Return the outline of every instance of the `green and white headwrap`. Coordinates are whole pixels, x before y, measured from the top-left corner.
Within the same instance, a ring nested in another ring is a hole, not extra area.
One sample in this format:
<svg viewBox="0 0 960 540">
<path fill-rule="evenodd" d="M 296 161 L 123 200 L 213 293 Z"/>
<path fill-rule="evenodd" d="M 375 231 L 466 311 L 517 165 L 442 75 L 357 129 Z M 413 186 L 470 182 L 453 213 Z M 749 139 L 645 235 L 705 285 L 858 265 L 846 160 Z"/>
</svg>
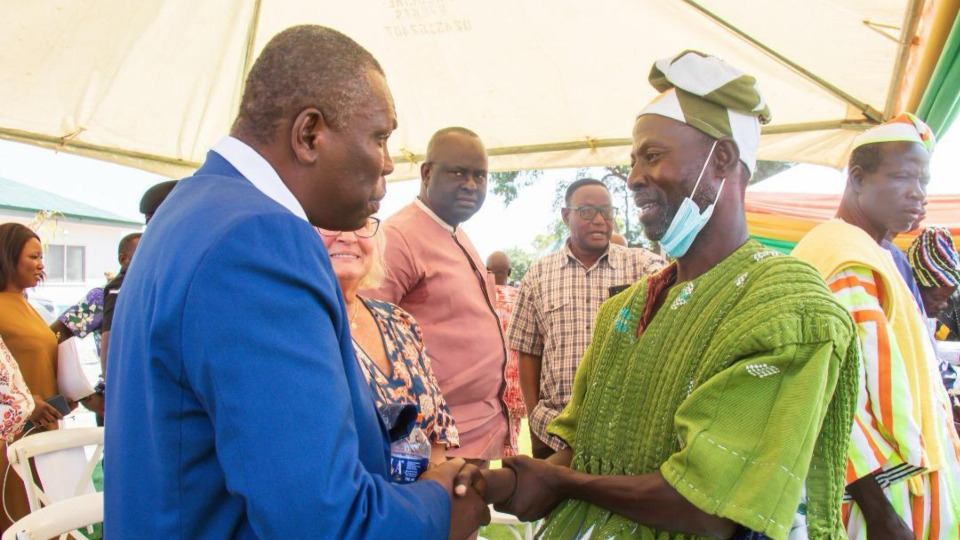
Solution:
<svg viewBox="0 0 960 540">
<path fill-rule="evenodd" d="M 687 124 L 716 139 L 724 137 L 732 138 L 738 144 L 741 160 L 753 175 L 760 135 L 760 124 L 769 122 L 771 117 L 770 111 L 758 88 L 756 79 L 744 73 L 716 57 L 688 50 L 674 57 L 664 58 L 655 62 L 649 77 L 650 84 L 662 93 L 642 110 L 638 116 L 653 114 L 664 116 Z"/>
</svg>

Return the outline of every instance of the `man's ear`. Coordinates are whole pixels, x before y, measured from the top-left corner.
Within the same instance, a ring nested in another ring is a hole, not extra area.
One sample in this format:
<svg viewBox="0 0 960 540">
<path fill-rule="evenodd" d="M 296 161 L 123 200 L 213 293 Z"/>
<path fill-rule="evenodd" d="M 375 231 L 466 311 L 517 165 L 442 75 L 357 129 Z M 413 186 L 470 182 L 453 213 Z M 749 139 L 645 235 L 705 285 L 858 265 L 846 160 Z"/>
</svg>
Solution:
<svg viewBox="0 0 960 540">
<path fill-rule="evenodd" d="M 294 120 L 291 130 L 291 147 L 298 162 L 305 165 L 312 165 L 317 163 L 324 138 L 329 132 L 330 128 L 319 109 L 311 107 L 300 112 Z"/>
<path fill-rule="evenodd" d="M 736 143 L 727 137 L 718 140 L 714 153 L 714 167 L 717 178 L 732 178 L 740 164 L 740 150 Z"/>
<path fill-rule="evenodd" d="M 849 167 L 847 177 L 848 186 L 852 189 L 854 193 L 858 194 L 862 191 L 864 182 L 864 169 L 858 164 Z"/>
<path fill-rule="evenodd" d="M 562 208 L 561 211 L 561 215 L 562 219 L 565 224 L 569 228 L 570 224 L 569 221 L 571 213 L 569 209 L 567 208 Z"/>
<path fill-rule="evenodd" d="M 432 163 L 428 162 L 423 162 L 420 167 L 420 172 L 421 176 L 422 186 L 425 187 L 429 185 L 430 177 L 432 173 Z"/>
</svg>

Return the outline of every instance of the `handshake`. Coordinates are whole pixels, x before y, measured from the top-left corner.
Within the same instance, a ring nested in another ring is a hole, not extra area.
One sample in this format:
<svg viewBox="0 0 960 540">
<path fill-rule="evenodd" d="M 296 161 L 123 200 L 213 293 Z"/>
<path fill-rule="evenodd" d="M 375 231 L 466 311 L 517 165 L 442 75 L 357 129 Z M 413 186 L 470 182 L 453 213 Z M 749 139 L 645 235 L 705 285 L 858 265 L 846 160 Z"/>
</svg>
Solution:
<svg viewBox="0 0 960 540">
<path fill-rule="evenodd" d="M 460 459 L 452 459 L 425 472 L 420 479 L 436 481 L 446 488 L 451 501 L 450 540 L 460 540 L 468 537 L 481 526 L 490 523 L 489 504 L 493 504 L 496 510 L 514 515 L 525 522 L 542 518 L 560 502 L 565 499 L 561 488 L 567 468 L 525 456 L 519 456 L 503 460 L 503 469 L 483 470 Z"/>
</svg>

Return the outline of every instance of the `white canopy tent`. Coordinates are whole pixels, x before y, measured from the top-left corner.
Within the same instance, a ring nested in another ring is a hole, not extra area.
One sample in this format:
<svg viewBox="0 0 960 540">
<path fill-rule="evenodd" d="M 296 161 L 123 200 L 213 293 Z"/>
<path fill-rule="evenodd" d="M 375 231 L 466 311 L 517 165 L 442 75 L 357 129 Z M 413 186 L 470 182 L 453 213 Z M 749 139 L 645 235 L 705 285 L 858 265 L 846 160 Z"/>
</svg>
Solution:
<svg viewBox="0 0 960 540">
<path fill-rule="evenodd" d="M 268 39 L 287 26 L 310 23 L 338 28 L 366 47 L 382 62 L 397 103 L 400 126 L 390 143 L 398 165 L 392 179 L 415 177 L 430 134 L 441 127 L 459 124 L 477 131 L 488 146 L 493 170 L 589 166 L 626 162 L 633 116 L 655 93 L 646 80 L 653 60 L 691 48 L 715 54 L 757 77 L 775 118 L 765 129 L 759 157 L 840 166 L 857 131 L 905 106 L 924 76 L 913 72 L 928 47 L 935 61 L 940 49 L 914 36 L 925 36 L 923 20 L 934 21 L 936 9 L 954 9 L 958 1 L 882 0 L 599 0 L 593 3 L 574 0 L 355 0 L 351 2 L 275 0 L 99 0 L 95 2 L 0 0 L 0 137 L 130 165 L 173 177 L 184 176 L 203 161 L 207 149 L 228 131 L 240 100 L 244 75 Z"/>
</svg>

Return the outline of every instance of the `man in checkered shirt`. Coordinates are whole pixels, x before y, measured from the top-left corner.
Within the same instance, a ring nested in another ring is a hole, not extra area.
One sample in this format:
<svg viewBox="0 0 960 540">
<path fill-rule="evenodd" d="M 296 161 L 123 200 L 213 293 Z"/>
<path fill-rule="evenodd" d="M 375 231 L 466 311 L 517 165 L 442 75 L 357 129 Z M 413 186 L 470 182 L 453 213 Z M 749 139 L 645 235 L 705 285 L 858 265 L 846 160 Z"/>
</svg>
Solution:
<svg viewBox="0 0 960 540">
<path fill-rule="evenodd" d="M 546 427 L 563 409 L 570 398 L 575 372 L 590 341 L 597 309 L 610 295 L 610 288 L 630 284 L 662 268 L 666 263 L 661 257 L 645 249 L 624 247 L 610 243 L 616 208 L 612 206 L 610 193 L 603 182 L 585 177 L 572 183 L 566 191 L 562 217 L 569 229 L 569 236 L 562 249 L 535 262 L 522 281 L 508 333 L 509 348 L 518 351 L 520 360 L 520 383 L 529 418 L 534 458 L 544 458 L 566 447 L 563 441 L 546 433 Z"/>
</svg>

